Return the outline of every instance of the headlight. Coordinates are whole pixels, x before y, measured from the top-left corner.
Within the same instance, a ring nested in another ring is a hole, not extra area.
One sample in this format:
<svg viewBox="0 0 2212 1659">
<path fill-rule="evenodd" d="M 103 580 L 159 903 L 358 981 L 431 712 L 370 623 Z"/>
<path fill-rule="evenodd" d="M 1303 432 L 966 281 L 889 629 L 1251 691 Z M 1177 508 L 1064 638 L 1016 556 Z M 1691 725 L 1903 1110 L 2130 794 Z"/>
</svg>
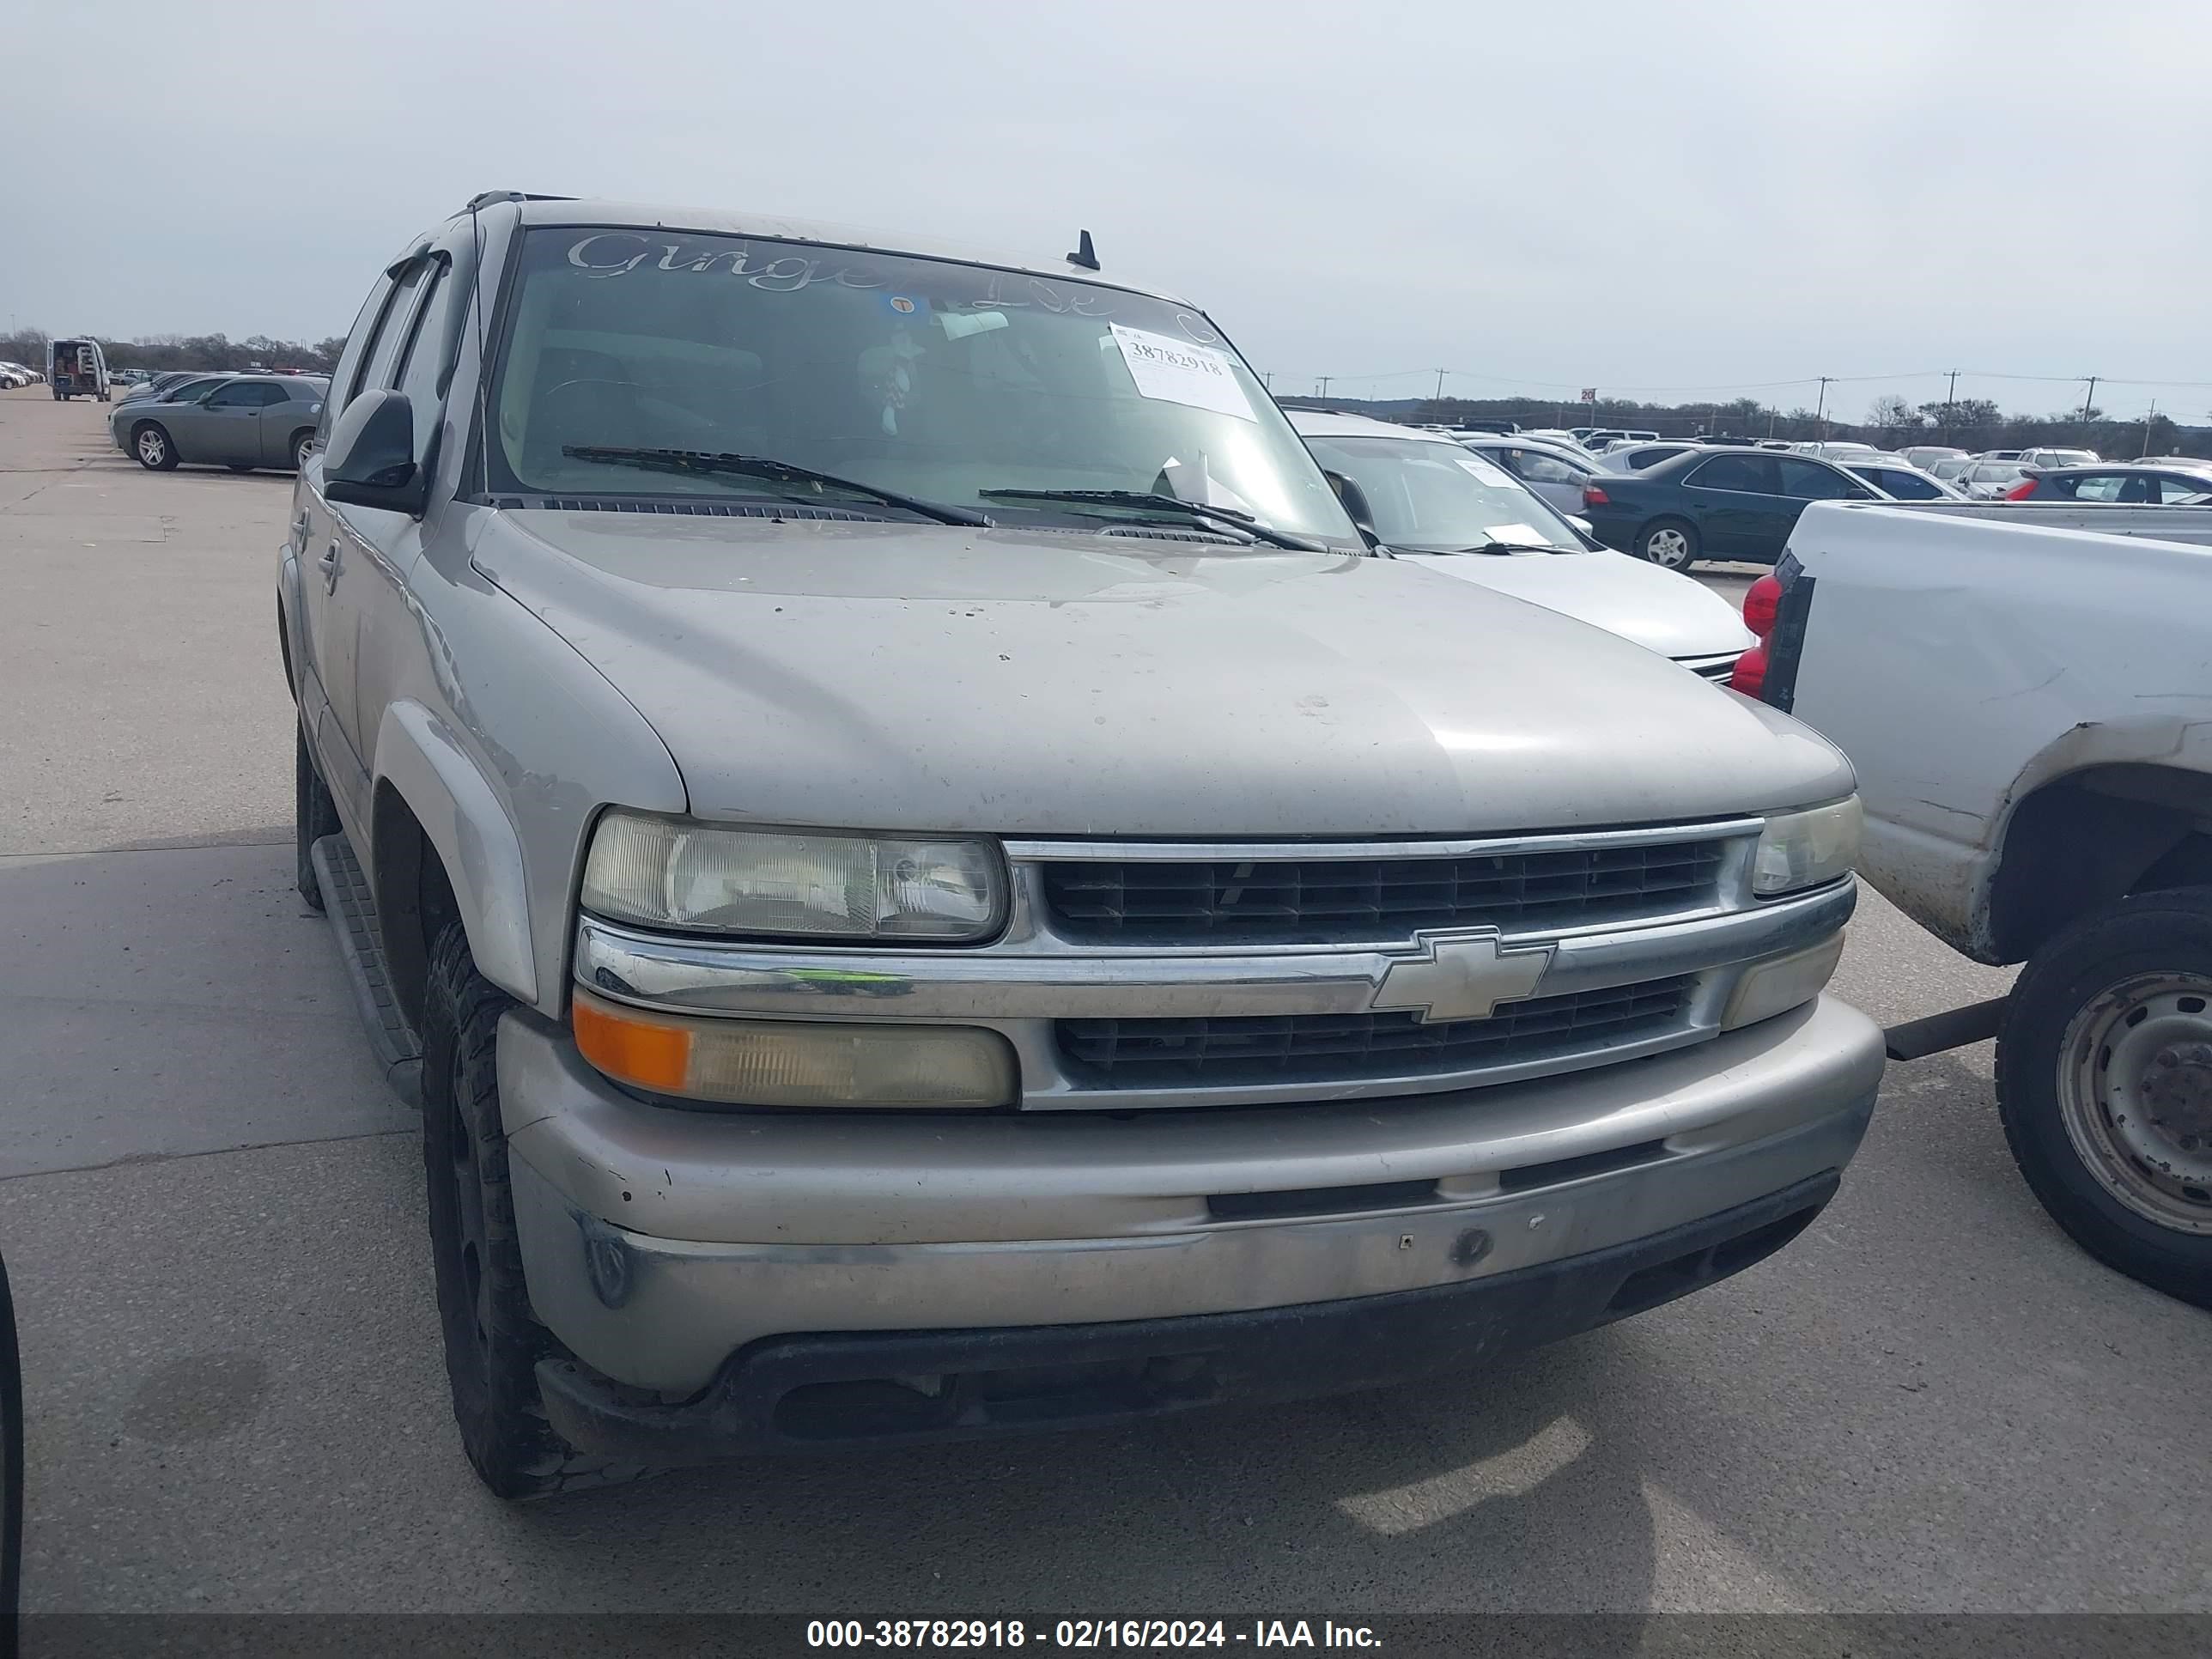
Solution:
<svg viewBox="0 0 2212 1659">
<path fill-rule="evenodd" d="M 1753 885 L 1756 896 L 1770 896 L 1826 883 L 1852 870 L 1861 840 L 1862 811 L 1858 798 L 1853 796 L 1826 806 L 1770 817 L 1760 837 L 1754 860 Z"/>
<path fill-rule="evenodd" d="M 976 840 L 872 837 L 739 830 L 614 811 L 601 817 L 587 857 L 582 887 L 582 906 L 604 917 L 650 927 L 749 935 L 967 941 L 988 937 L 1001 927 L 1006 894 L 999 858 L 990 843 Z"/>
</svg>

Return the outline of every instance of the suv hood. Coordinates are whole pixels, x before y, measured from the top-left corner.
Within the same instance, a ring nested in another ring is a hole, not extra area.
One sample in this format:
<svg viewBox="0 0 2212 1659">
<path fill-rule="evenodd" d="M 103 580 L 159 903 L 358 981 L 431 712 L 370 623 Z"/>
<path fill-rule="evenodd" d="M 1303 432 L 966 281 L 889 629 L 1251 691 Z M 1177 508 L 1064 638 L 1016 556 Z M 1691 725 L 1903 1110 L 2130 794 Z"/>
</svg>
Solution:
<svg viewBox="0 0 2212 1659">
<path fill-rule="evenodd" d="M 1838 750 L 1784 715 L 1717 689 L 1618 638 L 1471 583 L 1442 581 L 1410 562 L 1079 532 L 513 508 L 479 520 L 471 556 L 481 573 L 554 629 L 634 703 L 665 739 L 700 817 L 830 828 L 1144 836 L 1459 835 L 1697 819 L 1808 804 L 1849 792 L 1852 775 Z"/>
<path fill-rule="evenodd" d="M 1755 641 L 1729 604 L 1691 578 L 1608 550 L 1566 553 L 1447 555 L 1398 552 L 1396 558 L 1446 576 L 1502 592 L 1599 627 L 1668 658 L 1711 658 L 1741 653 Z"/>
</svg>

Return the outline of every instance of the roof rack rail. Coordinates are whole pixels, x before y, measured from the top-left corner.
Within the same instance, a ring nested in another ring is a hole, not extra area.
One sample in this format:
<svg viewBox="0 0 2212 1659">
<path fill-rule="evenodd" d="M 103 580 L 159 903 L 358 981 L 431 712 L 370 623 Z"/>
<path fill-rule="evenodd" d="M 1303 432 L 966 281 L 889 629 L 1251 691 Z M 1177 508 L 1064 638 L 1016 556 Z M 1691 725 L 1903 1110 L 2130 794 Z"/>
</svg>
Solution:
<svg viewBox="0 0 2212 1659">
<path fill-rule="evenodd" d="M 480 192 L 469 199 L 459 211 L 465 214 L 475 212 L 489 204 L 499 202 L 566 201 L 579 199 L 568 196 L 495 190 Z"/>
</svg>

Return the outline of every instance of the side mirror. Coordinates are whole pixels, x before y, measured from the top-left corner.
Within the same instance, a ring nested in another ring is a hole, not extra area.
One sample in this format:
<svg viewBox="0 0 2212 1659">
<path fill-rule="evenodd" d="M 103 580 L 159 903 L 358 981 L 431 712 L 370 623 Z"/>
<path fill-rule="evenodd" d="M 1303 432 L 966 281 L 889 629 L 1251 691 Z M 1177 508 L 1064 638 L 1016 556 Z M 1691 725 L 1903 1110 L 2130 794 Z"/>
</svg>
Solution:
<svg viewBox="0 0 2212 1659">
<path fill-rule="evenodd" d="M 329 501 L 422 516 L 427 504 L 428 479 L 413 459 L 414 421 L 410 398 L 395 389 L 379 389 L 358 394 L 334 423 L 324 450 L 323 492 Z"/>
<path fill-rule="evenodd" d="M 1371 549 L 1380 544 L 1380 538 L 1375 526 L 1371 507 L 1360 487 L 1346 475 L 1325 469 L 1322 473 L 1357 529 Z"/>
</svg>

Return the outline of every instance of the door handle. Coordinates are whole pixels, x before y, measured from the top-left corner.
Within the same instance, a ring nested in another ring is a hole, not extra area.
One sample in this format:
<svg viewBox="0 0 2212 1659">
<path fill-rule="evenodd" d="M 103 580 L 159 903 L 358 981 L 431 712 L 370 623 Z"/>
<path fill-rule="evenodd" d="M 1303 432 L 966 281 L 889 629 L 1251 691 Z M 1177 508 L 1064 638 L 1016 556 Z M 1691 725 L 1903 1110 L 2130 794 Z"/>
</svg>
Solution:
<svg viewBox="0 0 2212 1659">
<path fill-rule="evenodd" d="M 340 573 L 340 552 L 338 544 L 334 540 L 317 562 L 319 568 L 325 573 L 326 592 L 333 592 Z"/>
<path fill-rule="evenodd" d="M 310 527 L 309 514 L 303 508 L 292 520 L 290 541 L 295 550 L 304 546 Z"/>
</svg>

